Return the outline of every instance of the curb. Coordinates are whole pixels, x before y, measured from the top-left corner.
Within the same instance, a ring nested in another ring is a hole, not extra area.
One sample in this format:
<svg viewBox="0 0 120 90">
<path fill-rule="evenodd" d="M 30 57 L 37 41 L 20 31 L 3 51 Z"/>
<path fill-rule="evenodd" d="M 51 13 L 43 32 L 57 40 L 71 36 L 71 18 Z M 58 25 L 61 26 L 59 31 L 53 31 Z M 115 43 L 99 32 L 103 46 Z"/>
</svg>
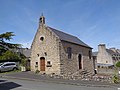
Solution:
<svg viewBox="0 0 120 90">
<path fill-rule="evenodd" d="M 14 77 L 10 76 L 1 76 L 1 78 L 15 79 L 22 80 L 34 81 L 39 82 L 52 83 L 60 84 L 71 85 L 80 86 L 93 87 L 98 87 L 111 88 L 117 88 L 115 86 L 107 85 L 101 85 L 87 84 L 82 84 L 76 83 L 64 82 L 52 81 L 44 80 L 40 80 L 27 78 Z"/>
</svg>

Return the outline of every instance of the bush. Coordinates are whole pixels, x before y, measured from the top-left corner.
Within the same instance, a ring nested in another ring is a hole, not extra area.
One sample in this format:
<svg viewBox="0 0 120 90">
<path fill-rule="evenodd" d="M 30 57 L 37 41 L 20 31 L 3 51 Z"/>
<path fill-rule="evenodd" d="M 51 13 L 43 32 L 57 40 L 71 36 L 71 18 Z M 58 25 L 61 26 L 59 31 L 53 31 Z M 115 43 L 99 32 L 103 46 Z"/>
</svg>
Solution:
<svg viewBox="0 0 120 90">
<path fill-rule="evenodd" d="M 20 61 L 20 60 L 19 56 L 15 53 L 14 53 L 11 51 L 8 50 L 0 56 L 0 62 L 13 61 L 18 62 L 16 61 Z"/>
<path fill-rule="evenodd" d="M 36 70 L 35 73 L 37 74 L 41 71 L 38 70 Z"/>
<path fill-rule="evenodd" d="M 117 83 L 115 84 L 119 83 L 119 79 L 118 75 L 114 75 L 113 78 L 113 83 Z"/>
<path fill-rule="evenodd" d="M 32 70 L 31 69 L 30 65 L 29 68 L 27 65 L 26 70 L 28 71 Z"/>
<path fill-rule="evenodd" d="M 24 59 L 21 60 L 21 65 L 25 67 L 26 67 L 26 65 L 27 61 Z"/>
<path fill-rule="evenodd" d="M 120 67 L 120 61 L 119 60 L 116 64 L 116 67 Z"/>
</svg>

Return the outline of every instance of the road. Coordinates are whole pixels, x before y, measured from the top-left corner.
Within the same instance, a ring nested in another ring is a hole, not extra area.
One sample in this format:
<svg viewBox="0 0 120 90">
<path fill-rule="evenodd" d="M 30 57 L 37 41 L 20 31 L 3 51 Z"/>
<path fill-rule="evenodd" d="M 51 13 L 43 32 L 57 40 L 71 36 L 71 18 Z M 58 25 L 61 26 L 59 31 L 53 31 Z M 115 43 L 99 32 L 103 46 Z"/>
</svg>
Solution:
<svg viewBox="0 0 120 90">
<path fill-rule="evenodd" d="M 68 85 L 64 84 L 50 83 L 46 82 L 34 81 L 26 80 L 12 79 L 0 78 L 0 90 L 119 90 L 117 88 L 113 88 L 105 87 L 106 88 L 102 87 L 90 87 L 82 86 Z"/>
</svg>

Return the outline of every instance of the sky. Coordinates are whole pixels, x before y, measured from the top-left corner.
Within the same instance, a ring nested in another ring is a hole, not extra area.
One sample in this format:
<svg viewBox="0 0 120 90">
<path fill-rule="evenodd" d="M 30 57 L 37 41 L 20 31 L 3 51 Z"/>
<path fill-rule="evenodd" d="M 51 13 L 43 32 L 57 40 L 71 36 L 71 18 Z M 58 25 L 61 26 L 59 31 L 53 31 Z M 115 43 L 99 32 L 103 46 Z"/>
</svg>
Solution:
<svg viewBox="0 0 120 90">
<path fill-rule="evenodd" d="M 106 44 L 106 48 L 110 48 L 114 47 L 120 49 L 120 0 L 0 0 L 0 34 L 7 32 L 14 32 L 15 35 L 11 41 L 13 43 L 18 43 L 23 45 L 23 47 L 27 47 L 30 48 L 32 42 L 36 32 L 38 28 L 39 20 L 40 17 L 43 12 L 44 17 L 45 15 L 46 21 L 46 25 L 57 29 L 72 35 L 76 36 L 81 40 L 93 48 L 93 52 L 98 50 L 98 45 L 101 44 Z"/>
</svg>

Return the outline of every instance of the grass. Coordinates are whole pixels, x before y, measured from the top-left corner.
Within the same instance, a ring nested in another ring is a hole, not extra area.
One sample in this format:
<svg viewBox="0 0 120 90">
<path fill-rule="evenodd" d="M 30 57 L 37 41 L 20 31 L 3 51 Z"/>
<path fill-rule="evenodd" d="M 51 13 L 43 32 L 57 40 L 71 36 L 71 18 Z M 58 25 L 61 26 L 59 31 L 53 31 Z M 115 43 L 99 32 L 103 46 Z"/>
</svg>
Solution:
<svg viewBox="0 0 120 90">
<path fill-rule="evenodd" d="M 12 71 L 0 72 L 0 74 L 6 74 L 10 73 L 21 72 L 20 70 L 16 70 Z"/>
</svg>

